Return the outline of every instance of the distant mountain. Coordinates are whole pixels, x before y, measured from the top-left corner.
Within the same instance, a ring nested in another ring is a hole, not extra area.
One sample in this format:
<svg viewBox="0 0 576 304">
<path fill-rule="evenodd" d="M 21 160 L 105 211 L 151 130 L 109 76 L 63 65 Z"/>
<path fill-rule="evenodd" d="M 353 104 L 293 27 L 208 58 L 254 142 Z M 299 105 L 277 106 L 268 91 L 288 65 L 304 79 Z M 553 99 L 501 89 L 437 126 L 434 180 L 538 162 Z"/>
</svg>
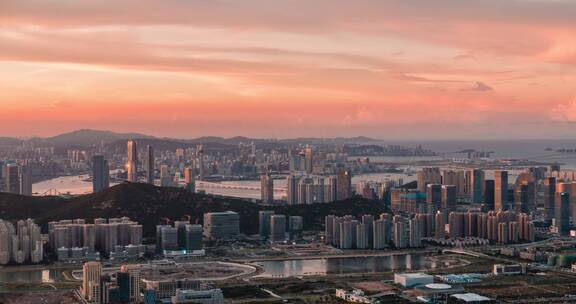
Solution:
<svg viewBox="0 0 576 304">
<path fill-rule="evenodd" d="M 5 137 L 0 137 L 0 146 L 10 146 L 21 145 L 23 141 L 20 139 Z"/>
<path fill-rule="evenodd" d="M 36 146 L 51 146 L 57 148 L 60 152 L 70 148 L 86 148 L 103 143 L 107 145 L 116 145 L 123 141 L 130 139 L 135 139 L 139 141 L 141 145 L 151 144 L 159 150 L 190 147 L 199 144 L 210 145 L 209 149 L 220 150 L 226 150 L 230 148 L 224 145 L 235 146 L 241 143 L 248 144 L 253 142 L 260 145 L 297 144 L 349 144 L 372 143 L 379 142 L 379 140 L 361 136 L 346 138 L 342 137 L 332 138 L 313 138 L 275 139 L 262 139 L 239 136 L 228 138 L 212 136 L 207 136 L 190 139 L 162 138 L 136 133 L 118 133 L 110 131 L 82 129 L 51 137 L 43 138 L 38 137 L 30 139 Z M 23 140 L 11 138 L 0 138 L 0 145 L 18 145 L 22 144 Z"/>
<path fill-rule="evenodd" d="M 100 145 L 101 143 L 108 144 L 118 140 L 127 140 L 133 138 L 152 138 L 149 136 L 136 133 L 117 133 L 110 131 L 93 130 L 87 129 L 84 129 L 58 135 L 56 136 L 44 138 L 36 137 L 29 140 L 37 146 L 50 146 L 60 150 L 72 148 L 85 148 L 93 146 Z"/>
<path fill-rule="evenodd" d="M 91 222 L 95 218 L 106 218 L 127 216 L 143 224 L 145 236 L 155 236 L 155 225 L 162 223 L 164 219 L 177 220 L 187 216 L 191 217 L 193 222 L 202 222 L 203 213 L 230 210 L 240 213 L 241 219 L 241 231 L 248 234 L 255 234 L 258 230 L 258 211 L 263 210 L 273 210 L 280 214 L 303 216 L 305 229 L 322 229 L 324 217 L 329 214 L 343 215 L 350 214 L 357 216 L 364 214 L 378 215 L 390 211 L 382 203 L 355 197 L 347 200 L 323 204 L 269 207 L 260 205 L 240 199 L 215 197 L 208 195 L 190 193 L 180 188 L 157 187 L 147 184 L 123 183 L 98 193 L 69 198 L 53 197 L 32 197 L 0 193 L 0 218 L 6 220 L 14 220 L 32 218 L 45 227 L 48 222 L 54 220 L 84 218 Z"/>
</svg>

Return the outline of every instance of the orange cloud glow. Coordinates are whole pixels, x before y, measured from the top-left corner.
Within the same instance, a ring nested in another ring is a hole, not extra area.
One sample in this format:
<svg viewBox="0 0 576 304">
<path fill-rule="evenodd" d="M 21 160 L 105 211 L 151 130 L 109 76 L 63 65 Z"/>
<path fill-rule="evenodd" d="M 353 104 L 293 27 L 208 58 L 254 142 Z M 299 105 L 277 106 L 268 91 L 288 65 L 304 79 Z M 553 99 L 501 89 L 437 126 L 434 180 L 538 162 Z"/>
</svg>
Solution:
<svg viewBox="0 0 576 304">
<path fill-rule="evenodd" d="M 364 0 L 268 1 L 262 0 L 222 1 L 119 1 L 9 0 L 0 2 L 0 78 L 0 136 L 50 135 L 79 128 L 89 128 L 141 132 L 161 136 L 193 137 L 202 135 L 275 137 L 310 136 L 347 136 L 364 135 L 382 138 L 463 138 L 556 137 L 576 116 L 574 101 L 576 94 L 576 4 L 572 1 L 519 0 L 421 1 Z"/>
</svg>

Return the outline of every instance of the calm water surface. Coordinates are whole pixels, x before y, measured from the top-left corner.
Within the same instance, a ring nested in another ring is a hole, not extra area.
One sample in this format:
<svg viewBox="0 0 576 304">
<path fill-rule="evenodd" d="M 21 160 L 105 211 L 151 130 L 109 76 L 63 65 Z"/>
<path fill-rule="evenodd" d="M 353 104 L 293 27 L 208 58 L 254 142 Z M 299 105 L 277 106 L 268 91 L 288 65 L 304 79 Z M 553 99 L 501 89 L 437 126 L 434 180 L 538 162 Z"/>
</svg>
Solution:
<svg viewBox="0 0 576 304">
<path fill-rule="evenodd" d="M 379 273 L 397 270 L 416 270 L 432 268 L 437 266 L 427 261 L 425 255 L 394 255 L 392 256 L 352 257 L 321 259 L 293 260 L 275 261 L 264 261 L 255 263 L 264 269 L 264 272 L 259 277 L 284 277 L 314 275 L 345 274 Z"/>
</svg>

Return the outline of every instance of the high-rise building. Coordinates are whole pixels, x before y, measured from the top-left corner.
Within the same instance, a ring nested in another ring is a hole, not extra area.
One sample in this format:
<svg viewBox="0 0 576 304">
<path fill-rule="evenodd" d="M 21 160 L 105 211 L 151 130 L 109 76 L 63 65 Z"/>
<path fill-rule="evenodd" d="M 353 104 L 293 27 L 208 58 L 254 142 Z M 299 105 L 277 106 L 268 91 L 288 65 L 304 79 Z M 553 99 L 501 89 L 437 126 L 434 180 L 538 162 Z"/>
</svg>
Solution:
<svg viewBox="0 0 576 304">
<path fill-rule="evenodd" d="M 556 188 L 556 178 L 554 177 L 548 177 L 544 179 L 544 203 L 545 215 L 547 220 L 551 220 L 555 216 L 554 212 L 555 206 L 554 202 L 555 198 Z"/>
<path fill-rule="evenodd" d="M 364 231 L 363 234 L 365 235 L 366 241 L 366 248 L 372 248 L 373 246 L 373 233 L 374 217 L 371 215 L 364 214 L 361 218 L 362 223 Z"/>
<path fill-rule="evenodd" d="M 146 177 L 146 182 L 150 184 L 154 184 L 155 166 L 155 161 L 154 150 L 152 146 L 147 144 L 146 149 L 145 161 Z"/>
<path fill-rule="evenodd" d="M 536 211 L 536 191 L 535 186 L 536 180 L 534 176 L 530 173 L 521 173 L 518 177 L 515 184 L 514 192 L 515 208 L 517 212 L 521 212 L 528 213 Z"/>
<path fill-rule="evenodd" d="M 271 175 L 267 173 L 261 175 L 260 179 L 261 185 L 261 197 L 262 203 L 267 204 L 272 204 L 274 201 L 274 188 L 273 179 Z"/>
<path fill-rule="evenodd" d="M 264 211 L 259 211 L 259 235 L 261 239 L 268 239 L 270 236 L 270 217 L 275 214 L 275 212 L 270 210 L 262 210 Z"/>
<path fill-rule="evenodd" d="M 442 185 L 440 184 L 428 184 L 426 187 L 426 197 L 427 213 L 432 214 L 433 214 L 437 211 L 440 210 L 442 203 Z"/>
<path fill-rule="evenodd" d="M 409 234 L 410 236 L 409 243 L 412 248 L 421 246 L 422 230 L 422 223 L 420 219 L 416 218 L 413 218 L 409 220 Z"/>
<path fill-rule="evenodd" d="M 419 192 L 426 192 L 426 188 L 428 184 L 441 184 L 442 182 L 442 178 L 441 173 L 439 168 L 435 167 L 431 168 L 423 168 L 419 171 L 417 173 L 417 188 Z"/>
<path fill-rule="evenodd" d="M 470 176 L 471 178 L 469 182 L 470 184 L 471 195 L 471 199 L 472 203 L 482 203 L 483 201 L 484 183 L 484 171 L 480 169 L 472 169 L 471 172 Z"/>
<path fill-rule="evenodd" d="M 499 170 L 494 172 L 494 210 L 498 211 L 499 210 L 509 210 L 508 201 L 508 171 L 501 171 Z"/>
<path fill-rule="evenodd" d="M 333 245 L 334 243 L 334 229 L 335 221 L 336 217 L 333 215 L 327 215 L 325 218 L 325 230 L 324 243 L 328 245 Z"/>
<path fill-rule="evenodd" d="M 310 174 L 312 173 L 313 169 L 314 155 L 313 150 L 311 147 L 307 147 L 304 151 L 305 159 L 305 171 Z"/>
<path fill-rule="evenodd" d="M 281 242 L 285 241 L 286 237 L 286 216 L 284 215 L 279 215 L 275 214 L 270 216 L 270 240 L 273 242 Z"/>
<path fill-rule="evenodd" d="M 129 283 L 128 294 L 129 302 L 127 303 L 134 304 L 141 303 L 142 299 L 140 291 L 141 289 L 141 285 L 140 266 L 136 265 L 122 265 L 119 272 L 128 274 Z"/>
<path fill-rule="evenodd" d="M 338 174 L 337 177 L 337 200 L 343 200 L 348 198 L 351 197 L 352 193 L 351 194 L 352 188 L 352 176 L 351 172 L 347 170 L 341 169 Z"/>
<path fill-rule="evenodd" d="M 292 174 L 287 177 L 287 204 L 290 205 L 296 205 L 298 201 L 298 178 Z"/>
<path fill-rule="evenodd" d="M 442 173 L 442 185 L 454 185 L 456 188 L 456 195 L 459 197 L 463 197 L 465 194 L 466 186 L 466 182 L 465 175 L 463 170 L 444 170 Z"/>
<path fill-rule="evenodd" d="M 456 186 L 452 185 L 442 185 L 441 190 L 441 209 L 443 213 L 448 214 L 456 209 L 457 201 L 457 190 Z"/>
<path fill-rule="evenodd" d="M 184 173 L 186 188 L 188 191 L 194 193 L 195 191 L 195 181 L 194 168 L 192 167 L 187 167 L 186 169 L 185 167 Z"/>
<path fill-rule="evenodd" d="M 562 192 L 557 192 L 555 202 L 555 226 L 557 227 L 559 235 L 565 236 L 569 235 L 570 199 L 570 193 Z"/>
<path fill-rule="evenodd" d="M 41 262 L 43 259 L 43 250 L 40 230 L 39 226 L 35 224 L 32 219 L 18 221 L 15 227 L 11 222 L 0 220 L 0 265 L 4 265 L 11 262 L 18 264 L 30 263 L 35 264 Z"/>
<path fill-rule="evenodd" d="M 303 227 L 303 217 L 299 216 L 290 216 L 288 219 L 288 225 L 289 239 L 293 241 L 301 240 L 302 239 Z"/>
<path fill-rule="evenodd" d="M 373 231 L 373 248 L 378 250 L 379 249 L 385 249 L 390 241 L 391 230 L 391 224 L 389 220 L 384 218 L 374 220 Z"/>
<path fill-rule="evenodd" d="M 83 264 L 83 278 L 82 282 L 81 293 L 84 299 L 89 303 L 100 304 L 101 294 L 101 283 L 102 267 L 99 262 L 87 262 Z"/>
<path fill-rule="evenodd" d="M 457 212 L 453 212 L 449 214 L 448 222 L 449 224 L 449 232 L 450 238 L 455 238 L 464 237 L 465 235 L 465 213 Z"/>
<path fill-rule="evenodd" d="M 355 247 L 357 243 L 357 229 L 360 224 L 358 221 L 351 218 L 348 218 L 339 224 L 340 236 L 340 249 L 351 249 Z"/>
<path fill-rule="evenodd" d="M 174 186 L 174 182 L 171 175 L 170 168 L 166 165 L 162 165 L 160 168 L 160 186 L 163 187 L 170 187 Z"/>
<path fill-rule="evenodd" d="M 198 175 L 200 181 L 204 180 L 206 173 L 204 161 L 204 150 L 203 145 L 198 145 L 196 148 L 196 162 L 198 166 Z"/>
<path fill-rule="evenodd" d="M 510 238 L 509 231 L 509 223 L 505 222 L 501 222 L 497 224 L 498 230 L 498 237 L 497 239 L 498 243 L 502 244 L 506 244 L 508 243 Z"/>
<path fill-rule="evenodd" d="M 19 194 L 24 195 L 31 196 L 32 194 L 32 168 L 28 165 L 23 165 L 19 166 Z"/>
<path fill-rule="evenodd" d="M 224 212 L 213 212 L 204 214 L 204 235 L 207 239 L 216 240 L 220 240 L 233 239 L 238 237 L 240 233 L 240 218 L 238 213 L 231 211 L 226 211 Z"/>
<path fill-rule="evenodd" d="M 484 208 L 487 210 L 494 210 L 495 200 L 495 181 L 493 180 L 485 180 L 484 193 Z"/>
<path fill-rule="evenodd" d="M 178 229 L 169 225 L 158 225 L 156 228 L 156 233 L 157 251 L 161 253 L 165 251 L 175 251 L 179 249 L 178 240 Z"/>
<path fill-rule="evenodd" d="M 137 143 L 133 140 L 129 140 L 127 143 L 127 162 L 126 166 L 127 170 L 127 180 L 134 183 L 138 181 L 138 160 Z"/>
<path fill-rule="evenodd" d="M 445 229 L 446 221 L 444 213 L 440 211 L 438 211 L 435 215 L 435 238 L 441 240 L 445 239 Z"/>
<path fill-rule="evenodd" d="M 108 161 L 104 159 L 104 155 L 94 155 L 92 159 L 92 165 L 93 187 L 93 192 L 96 193 L 101 191 L 109 187 L 109 168 Z"/>
<path fill-rule="evenodd" d="M 193 225 L 187 224 L 185 227 L 185 249 L 189 251 L 200 250 L 203 248 L 203 229 L 202 225 L 192 224 Z"/>
<path fill-rule="evenodd" d="M 401 216 L 396 215 L 393 219 L 393 242 L 395 247 L 398 248 L 405 248 L 407 247 L 406 234 L 408 230 L 407 224 Z"/>
<path fill-rule="evenodd" d="M 19 166 L 15 164 L 8 164 L 5 168 L 6 172 L 5 181 L 5 186 L 6 192 L 15 194 L 19 194 L 20 193 L 20 189 Z"/>
</svg>

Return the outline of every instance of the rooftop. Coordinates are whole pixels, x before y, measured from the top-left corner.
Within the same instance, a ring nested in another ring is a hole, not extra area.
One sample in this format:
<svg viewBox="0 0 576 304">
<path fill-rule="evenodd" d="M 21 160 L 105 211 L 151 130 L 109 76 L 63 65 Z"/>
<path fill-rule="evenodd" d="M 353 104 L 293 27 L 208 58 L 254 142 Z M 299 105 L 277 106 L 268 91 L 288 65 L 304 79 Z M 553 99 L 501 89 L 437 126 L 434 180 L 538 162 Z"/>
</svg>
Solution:
<svg viewBox="0 0 576 304">
<path fill-rule="evenodd" d="M 492 300 L 490 298 L 473 293 L 466 293 L 464 294 L 455 294 L 451 296 L 455 298 L 466 302 L 473 302 L 488 301 Z"/>
</svg>

